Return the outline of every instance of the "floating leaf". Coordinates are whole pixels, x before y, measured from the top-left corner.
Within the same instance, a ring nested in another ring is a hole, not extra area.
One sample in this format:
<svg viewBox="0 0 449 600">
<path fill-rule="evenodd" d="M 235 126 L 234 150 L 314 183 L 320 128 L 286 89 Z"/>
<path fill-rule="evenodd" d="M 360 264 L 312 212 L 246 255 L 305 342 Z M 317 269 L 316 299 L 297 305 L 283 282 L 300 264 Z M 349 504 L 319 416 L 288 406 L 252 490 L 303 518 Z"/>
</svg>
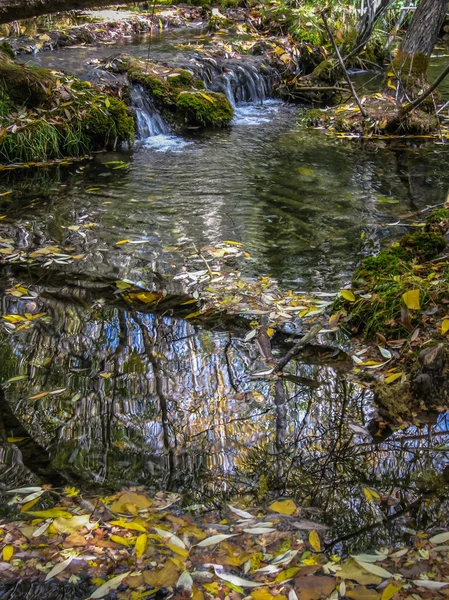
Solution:
<svg viewBox="0 0 449 600">
<path fill-rule="evenodd" d="M 292 515 L 296 510 L 296 506 L 292 499 L 287 499 L 289 500 L 276 501 L 269 506 L 268 508 L 273 511 L 281 514 L 288 515 Z"/>
<path fill-rule="evenodd" d="M 373 574 L 383 578 L 389 578 L 393 576 L 390 572 L 383 568 L 377 565 L 363 562 L 364 561 L 357 560 L 357 563 L 365 570 Z"/>
<path fill-rule="evenodd" d="M 421 290 L 417 289 L 407 291 L 403 294 L 402 298 L 405 304 L 409 310 L 420 310 L 421 307 L 420 302 L 420 291 Z"/>
<path fill-rule="evenodd" d="M 117 589 L 123 580 L 128 576 L 130 572 L 129 571 L 119 575 L 109 580 L 98 588 L 87 600 L 94 600 L 102 598 L 107 595 L 111 591 Z"/>
<path fill-rule="evenodd" d="M 7 545 L 3 547 L 2 551 L 2 555 L 3 561 L 8 562 L 10 561 L 14 553 L 14 547 L 11 545 Z"/>
<path fill-rule="evenodd" d="M 315 529 L 309 532 L 309 542 L 313 549 L 317 552 L 321 552 L 321 543 L 320 538 L 318 533 Z"/>
<path fill-rule="evenodd" d="M 365 563 L 374 563 L 382 560 L 386 560 L 384 555 L 374 555 L 364 554 L 360 554 L 358 555 L 352 555 L 352 558 L 359 562 L 361 561 Z"/>
<path fill-rule="evenodd" d="M 431 537 L 429 541 L 434 544 L 440 544 L 449 541 L 449 532 L 444 532 Z"/>
<path fill-rule="evenodd" d="M 112 525 L 133 531 L 138 531 L 144 533 L 148 532 L 147 531 L 145 527 L 139 523 L 133 521 L 129 522 L 130 521 L 125 521 L 125 519 L 120 519 L 118 520 L 110 521 L 109 524 Z"/>
<path fill-rule="evenodd" d="M 64 571 L 71 563 L 75 557 L 73 555 L 71 556 L 65 560 L 55 565 L 51 570 L 45 577 L 45 581 L 47 581 L 52 578 Z"/>
<path fill-rule="evenodd" d="M 230 505 L 228 505 L 229 509 L 233 512 L 239 516 L 244 519 L 252 519 L 255 517 L 249 513 L 245 511 L 238 508 L 236 508 Z"/>
<path fill-rule="evenodd" d="M 356 298 L 354 294 L 351 290 L 341 290 L 340 292 L 342 297 L 346 300 L 350 302 L 354 302 L 356 299 Z"/>
<path fill-rule="evenodd" d="M 290 579 L 296 575 L 301 569 L 301 567 L 292 567 L 282 571 L 277 575 L 275 579 L 275 583 L 281 583 Z"/>
<path fill-rule="evenodd" d="M 297 171 L 300 175 L 307 176 L 312 176 L 314 175 L 314 171 L 312 169 L 304 167 L 299 167 L 297 170 Z"/>
<path fill-rule="evenodd" d="M 258 583 L 248 580 L 239 577 L 229 573 L 220 572 L 217 570 L 215 570 L 216 576 L 225 581 L 232 584 L 243 588 L 254 587 L 261 587 L 264 583 Z"/>
<path fill-rule="evenodd" d="M 243 529 L 243 532 L 254 535 L 258 535 L 267 534 L 277 531 L 273 528 L 261 527 L 253 527 L 255 528 L 251 528 Z"/>
<path fill-rule="evenodd" d="M 229 538 L 233 537 L 238 534 L 219 534 L 207 538 L 203 540 L 196 545 L 199 547 L 207 547 L 213 545 L 215 545 Z"/>
<path fill-rule="evenodd" d="M 116 499 L 111 506 L 111 510 L 114 512 L 123 513 L 130 513 L 130 508 L 134 510 L 144 510 L 150 507 L 152 503 L 148 499 L 145 495 L 134 492 L 125 492 Z M 135 512 L 131 512 L 131 514 L 135 514 Z"/>
</svg>

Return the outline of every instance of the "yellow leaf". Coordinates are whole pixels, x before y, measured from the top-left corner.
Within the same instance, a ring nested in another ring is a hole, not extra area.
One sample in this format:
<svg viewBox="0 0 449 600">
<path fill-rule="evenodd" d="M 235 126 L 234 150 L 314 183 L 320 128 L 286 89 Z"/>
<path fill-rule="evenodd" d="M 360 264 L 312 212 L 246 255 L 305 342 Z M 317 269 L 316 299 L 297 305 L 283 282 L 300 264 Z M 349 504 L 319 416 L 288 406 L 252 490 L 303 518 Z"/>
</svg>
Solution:
<svg viewBox="0 0 449 600">
<path fill-rule="evenodd" d="M 444 335 L 449 331 L 449 318 L 447 318 L 443 320 L 441 332 L 443 336 Z"/>
<path fill-rule="evenodd" d="M 74 487 L 67 487 L 62 491 L 64 491 L 64 495 L 68 497 L 75 497 L 79 495 L 80 491 Z"/>
<path fill-rule="evenodd" d="M 125 492 L 117 497 L 117 498 L 112 504 L 110 508 L 114 512 L 122 513 L 129 512 L 129 508 L 134 505 L 137 510 L 144 510 L 150 507 L 152 503 L 145 495 L 134 492 Z"/>
<path fill-rule="evenodd" d="M 161 298 L 161 294 L 159 293 L 145 292 L 141 293 L 131 295 L 134 297 L 145 303 L 151 303 Z"/>
<path fill-rule="evenodd" d="M 421 308 L 420 303 L 420 289 L 413 289 L 415 290 L 410 290 L 404 293 L 402 297 L 405 304 L 409 310 L 418 310 Z"/>
<path fill-rule="evenodd" d="M 78 531 L 89 524 L 90 520 L 90 514 L 84 515 L 77 515 L 72 517 L 68 519 L 59 517 L 53 521 L 53 525 L 59 533 L 67 533 L 71 534 Z"/>
<path fill-rule="evenodd" d="M 258 590 L 253 590 L 250 595 L 253 599 L 254 600 L 271 600 L 275 597 L 266 589 L 256 589 Z"/>
<path fill-rule="evenodd" d="M 135 553 L 137 558 L 141 558 L 145 552 L 147 545 L 147 536 L 146 534 L 142 534 L 137 538 L 135 546 Z"/>
<path fill-rule="evenodd" d="M 35 499 L 28 502 L 21 507 L 20 511 L 23 512 L 28 512 L 40 499 L 40 497 L 35 498 Z"/>
<path fill-rule="evenodd" d="M 381 597 L 381 600 L 392 600 L 396 594 L 402 587 L 402 585 L 398 586 L 390 583 L 384 590 Z"/>
<path fill-rule="evenodd" d="M 363 490 L 365 497 L 366 498 L 368 502 L 373 502 L 374 499 L 379 499 L 380 497 L 378 493 L 370 488 L 365 487 Z"/>
<path fill-rule="evenodd" d="M 275 583 L 281 583 L 290 579 L 293 577 L 300 571 L 301 567 L 291 567 L 278 573 L 275 579 Z"/>
<path fill-rule="evenodd" d="M 168 543 L 167 546 L 171 551 L 183 557 L 184 558 L 188 557 L 189 553 L 190 552 L 186 549 L 176 545 Z"/>
<path fill-rule="evenodd" d="M 123 519 L 118 519 L 120 520 L 110 521 L 109 524 L 129 530 L 143 532 L 141 533 L 146 533 L 147 531 L 145 527 L 139 523 L 135 522 L 136 521 L 128 522 Z"/>
<path fill-rule="evenodd" d="M 200 95 L 209 102 L 213 104 L 215 104 L 215 100 L 210 96 L 204 93 L 205 92 L 200 92 Z"/>
<path fill-rule="evenodd" d="M 312 176 L 314 175 L 314 171 L 312 169 L 304 167 L 299 167 L 297 170 L 298 173 L 304 176 Z"/>
<path fill-rule="evenodd" d="M 63 518 L 68 519 L 72 518 L 72 514 L 60 508 L 56 508 L 40 511 L 31 511 L 27 513 L 30 515 L 41 518 L 45 519 L 50 518 L 59 518 L 59 517 Z"/>
<path fill-rule="evenodd" d="M 397 88 L 391 81 L 389 78 L 387 81 L 387 86 L 391 89 L 396 90 Z"/>
<path fill-rule="evenodd" d="M 26 438 L 22 437 L 8 437 L 7 440 L 8 443 L 17 443 L 24 440 Z"/>
<path fill-rule="evenodd" d="M 346 300 L 350 302 L 354 302 L 356 300 L 355 296 L 351 290 L 341 290 L 340 292 L 342 297 Z"/>
<path fill-rule="evenodd" d="M 8 562 L 9 562 L 12 557 L 14 553 L 14 547 L 11 545 L 7 545 L 3 547 L 2 551 L 2 555 L 3 561 Z"/>
<path fill-rule="evenodd" d="M 403 376 L 403 372 L 398 372 L 400 373 L 396 373 L 392 374 L 385 378 L 385 383 L 389 384 L 392 383 Z"/>
<path fill-rule="evenodd" d="M 288 500 L 276 501 L 269 506 L 269 509 L 280 514 L 291 515 L 294 513 L 297 508 L 293 500 Z"/>
<path fill-rule="evenodd" d="M 273 328 L 268 328 L 266 332 L 269 338 L 270 336 L 270 338 L 274 335 L 275 331 Z"/>
<path fill-rule="evenodd" d="M 313 549 L 318 552 L 321 552 L 321 543 L 320 538 L 318 533 L 315 529 L 310 532 L 309 537 L 309 542 Z"/>
<path fill-rule="evenodd" d="M 131 538 L 124 538 L 121 536 L 115 535 L 111 535 L 110 538 L 111 541 L 118 543 L 124 546 L 129 546 L 132 542 Z"/>
<path fill-rule="evenodd" d="M 130 242 L 130 240 L 126 239 L 122 240 L 121 240 L 117 242 L 116 241 L 116 245 L 122 245 L 126 244 Z"/>
</svg>

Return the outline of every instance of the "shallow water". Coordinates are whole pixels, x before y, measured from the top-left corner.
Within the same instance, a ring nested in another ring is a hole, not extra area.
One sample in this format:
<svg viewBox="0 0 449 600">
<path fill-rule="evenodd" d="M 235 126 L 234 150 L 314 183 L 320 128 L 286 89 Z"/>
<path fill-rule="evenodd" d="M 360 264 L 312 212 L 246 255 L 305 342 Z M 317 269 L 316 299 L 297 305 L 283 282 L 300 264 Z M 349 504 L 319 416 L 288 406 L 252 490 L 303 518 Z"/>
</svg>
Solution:
<svg viewBox="0 0 449 600">
<path fill-rule="evenodd" d="M 434 521 L 447 526 L 447 502 L 427 484 L 437 480 L 447 465 L 446 416 L 420 428 L 409 428 L 375 444 L 368 433 L 354 433 L 353 424 L 369 428 L 375 412 L 369 392 L 347 381 L 348 360 L 331 349 L 323 349 L 290 367 L 295 380 L 284 382 L 285 401 L 280 403 L 272 382 L 251 379 L 250 374 L 265 367 L 255 344 L 242 342 L 243 332 L 222 326 L 205 330 L 170 315 L 143 314 L 122 309 L 89 290 L 88 286 L 6 270 L 2 286 L 38 284 L 41 297 L 32 304 L 4 295 L 1 312 L 45 311 L 50 319 L 13 335 L 0 334 L 0 380 L 22 375 L 27 378 L 4 386 L 1 419 L 10 437 L 26 437 L 22 443 L 1 445 L 0 477 L 8 487 L 23 485 L 39 476 L 57 481 L 65 474 L 79 485 L 113 489 L 132 484 L 184 491 L 188 500 L 210 502 L 246 493 L 263 501 L 268 488 L 273 494 L 293 493 L 307 514 L 332 526 L 327 541 L 347 536 L 346 549 L 367 548 L 406 539 L 412 529 L 423 529 Z M 0 214 L 20 222 L 36 245 L 49 238 L 59 244 L 80 247 L 87 257 L 77 267 L 79 274 L 146 282 L 155 280 L 164 288 L 181 267 L 179 255 L 171 249 L 178 244 L 212 245 L 225 240 L 242 241 L 253 259 L 247 263 L 246 275 L 273 275 L 284 288 L 334 290 L 345 284 L 359 259 L 402 234 L 408 221 L 415 212 L 444 201 L 449 183 L 447 148 L 437 145 L 394 144 L 339 141 L 320 131 L 298 128 L 296 108 L 272 100 L 260 105 L 239 104 L 230 129 L 191 133 L 182 139 L 169 133 L 143 139 L 133 150 L 99 155 L 86 164 L 1 175 L 2 189 L 13 193 L 1 198 Z M 66 50 L 32 58 L 42 64 L 70 68 L 91 56 L 114 52 L 110 48 Z M 172 44 L 196 36 L 197 32 L 177 32 L 165 34 L 152 51 L 174 61 L 180 52 Z M 363 487 L 373 487 L 383 494 L 382 502 L 372 506 L 364 496 Z M 65 228 L 89 222 L 93 225 L 83 238 Z M 122 159 L 127 167 L 115 171 L 105 162 Z M 408 513 L 406 507 L 429 492 L 428 499 Z M 61 391 L 36 401 L 30 398 L 43 391 Z M 116 246 L 123 238 L 141 243 Z M 143 53 L 143 45 L 129 46 L 132 52 Z M 342 340 L 329 339 L 328 344 L 337 347 Z"/>
</svg>

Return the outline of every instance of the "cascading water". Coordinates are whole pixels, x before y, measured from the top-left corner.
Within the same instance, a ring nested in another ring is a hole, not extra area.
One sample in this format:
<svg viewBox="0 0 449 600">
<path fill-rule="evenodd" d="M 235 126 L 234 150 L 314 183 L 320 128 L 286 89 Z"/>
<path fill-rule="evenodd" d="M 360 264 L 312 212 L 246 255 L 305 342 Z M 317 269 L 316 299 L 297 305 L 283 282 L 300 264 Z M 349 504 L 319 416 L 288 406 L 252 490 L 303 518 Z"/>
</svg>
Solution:
<svg viewBox="0 0 449 600">
<path fill-rule="evenodd" d="M 131 94 L 132 104 L 135 111 L 137 128 L 137 135 L 140 140 L 145 140 L 149 137 L 169 133 L 170 129 L 156 109 L 153 104 L 150 97 L 146 94 L 142 86 L 137 85 L 132 88 Z"/>
</svg>

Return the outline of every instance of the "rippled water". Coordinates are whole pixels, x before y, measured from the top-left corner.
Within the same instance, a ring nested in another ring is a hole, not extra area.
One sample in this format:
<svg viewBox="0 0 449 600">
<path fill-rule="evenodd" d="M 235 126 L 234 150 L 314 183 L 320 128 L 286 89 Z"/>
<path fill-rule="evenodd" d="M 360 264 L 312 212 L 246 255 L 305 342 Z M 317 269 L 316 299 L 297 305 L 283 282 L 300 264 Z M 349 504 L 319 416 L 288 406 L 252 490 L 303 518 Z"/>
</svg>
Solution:
<svg viewBox="0 0 449 600">
<path fill-rule="evenodd" d="M 436 482 L 447 466 L 445 415 L 420 428 L 409 428 L 374 442 L 370 434 L 353 433 L 354 422 L 376 434 L 375 411 L 370 393 L 343 377 L 350 362 L 338 349 L 341 340 L 331 339 L 305 359 L 292 364 L 281 402 L 278 384 L 250 377 L 265 366 L 255 343 L 243 343 L 244 331 L 220 325 L 206 331 L 170 314 L 147 314 L 124 310 L 103 298 L 101 289 L 51 276 L 43 279 L 28 272 L 4 270 L 2 288 L 18 283 L 37 286 L 41 296 L 32 304 L 8 295 L 2 298 L 2 313 L 46 311 L 50 319 L 13 335 L 0 334 L 0 378 L 25 377 L 2 388 L 0 419 L 9 436 L 26 438 L 21 443 L 1 445 L 0 477 L 10 487 L 34 481 L 37 475 L 57 482 L 66 477 L 80 485 L 113 489 L 134 483 L 184 491 L 188 500 L 215 501 L 243 493 L 262 503 L 269 494 L 293 494 L 307 512 L 333 526 L 328 541 L 347 535 L 346 548 L 364 548 L 407 538 L 411 529 L 424 529 L 432 520 L 447 523 L 447 497 L 432 492 L 425 496 L 429 479 Z M 262 105 L 239 105 L 230 129 L 191 133 L 185 139 L 164 133 L 144 140 L 129 151 L 98 155 L 88 164 L 1 175 L 2 189 L 13 192 L 1 198 L 0 214 L 19 221 L 37 246 L 49 238 L 62 245 L 77 244 L 88 257 L 77 265 L 78 273 L 141 281 L 178 272 L 180 258 L 170 247 L 187 242 L 212 245 L 225 240 L 242 241 L 253 258 L 247 265 L 247 275 L 272 275 L 285 287 L 334 290 L 348 281 L 355 263 L 401 233 L 412 213 L 444 201 L 449 183 L 448 152 L 444 146 L 350 142 L 297 127 L 297 108 L 269 100 Z M 104 56 L 114 48 L 65 50 L 32 58 L 46 66 L 72 66 L 96 53 Z M 153 52 L 174 59 L 173 43 L 198 33 L 175 32 L 153 45 Z M 367 502 L 362 490 L 366 485 L 379 490 L 384 498 L 378 506 Z M 94 224 L 83 238 L 65 228 L 88 222 Z M 122 159 L 127 168 L 112 170 L 105 162 Z M 59 392 L 37 400 L 32 397 L 44 391 Z M 117 246 L 123 238 L 143 243 Z M 282 354 L 288 346 L 281 339 L 276 349 Z M 135 53 L 145 51 L 142 45 L 128 47 Z"/>
</svg>

